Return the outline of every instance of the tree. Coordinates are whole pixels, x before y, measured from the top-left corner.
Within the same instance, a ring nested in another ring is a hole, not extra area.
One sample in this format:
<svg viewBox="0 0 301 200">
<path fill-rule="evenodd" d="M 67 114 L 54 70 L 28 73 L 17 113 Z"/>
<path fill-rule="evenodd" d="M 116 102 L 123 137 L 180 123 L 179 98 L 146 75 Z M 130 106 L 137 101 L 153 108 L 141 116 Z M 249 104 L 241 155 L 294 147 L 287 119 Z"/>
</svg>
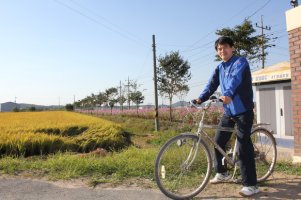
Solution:
<svg viewBox="0 0 301 200">
<path fill-rule="evenodd" d="M 108 89 L 105 92 L 105 94 L 107 99 L 107 103 L 110 107 L 111 109 L 111 113 L 112 115 L 112 110 L 115 104 L 116 102 L 117 104 L 117 99 L 118 91 L 116 87 L 112 87 Z"/>
<path fill-rule="evenodd" d="M 65 107 L 66 110 L 69 111 L 73 111 L 74 110 L 74 106 L 71 104 L 66 104 Z"/>
<path fill-rule="evenodd" d="M 79 101 L 74 102 L 74 108 L 80 108 L 82 104 L 81 100 L 77 100 Z"/>
<path fill-rule="evenodd" d="M 17 107 L 14 107 L 13 110 L 13 112 L 19 112 L 21 110 Z"/>
<path fill-rule="evenodd" d="M 28 111 L 32 112 L 36 111 L 36 107 L 34 106 L 30 106 L 28 109 Z"/>
<path fill-rule="evenodd" d="M 123 111 L 123 104 L 128 100 L 122 95 L 118 97 L 117 100 L 121 107 L 122 113 Z"/>
<path fill-rule="evenodd" d="M 81 101 L 82 103 L 82 107 L 87 108 L 91 108 L 92 110 L 95 105 L 95 96 L 92 92 L 91 96 L 88 96 Z"/>
<path fill-rule="evenodd" d="M 262 58 L 261 45 L 263 45 L 263 48 L 266 49 L 276 45 L 272 44 L 269 43 L 272 42 L 277 38 L 271 38 L 266 35 L 263 36 L 259 35 L 253 35 L 256 31 L 253 27 L 253 26 L 250 20 L 244 20 L 244 22 L 240 25 L 238 25 L 231 29 L 232 28 L 224 28 L 216 31 L 216 34 L 220 36 L 228 36 L 232 38 L 234 40 L 235 44 L 235 49 L 236 49 L 235 53 L 236 55 L 245 57 L 252 63 L 259 62 Z M 264 57 L 265 60 L 268 53 L 269 52 L 265 51 L 263 58 Z M 218 55 L 217 57 L 216 55 L 216 61 L 217 61 L 221 60 Z"/>
<path fill-rule="evenodd" d="M 106 102 L 108 101 L 106 94 L 102 92 L 99 92 L 98 96 L 97 94 L 96 97 L 96 104 L 98 104 L 101 108 L 101 104 L 102 105 Z"/>
<path fill-rule="evenodd" d="M 190 80 L 191 76 L 191 73 L 189 72 L 190 66 L 190 64 L 181 57 L 178 51 L 174 52 L 173 51 L 169 53 L 171 54 L 167 54 L 163 57 L 159 57 L 158 78 L 158 89 L 160 93 L 166 95 L 166 96 L 169 100 L 170 117 L 170 121 L 172 121 L 172 108 L 171 106 L 173 97 L 181 92 L 185 91 L 189 92 L 189 88 L 186 83 Z"/>
<path fill-rule="evenodd" d="M 138 116 L 138 109 L 140 104 L 143 103 L 144 99 L 144 95 L 143 97 L 142 92 L 138 91 L 134 92 L 132 92 L 130 96 L 131 101 L 135 103 L 136 104 L 137 114 Z"/>
</svg>

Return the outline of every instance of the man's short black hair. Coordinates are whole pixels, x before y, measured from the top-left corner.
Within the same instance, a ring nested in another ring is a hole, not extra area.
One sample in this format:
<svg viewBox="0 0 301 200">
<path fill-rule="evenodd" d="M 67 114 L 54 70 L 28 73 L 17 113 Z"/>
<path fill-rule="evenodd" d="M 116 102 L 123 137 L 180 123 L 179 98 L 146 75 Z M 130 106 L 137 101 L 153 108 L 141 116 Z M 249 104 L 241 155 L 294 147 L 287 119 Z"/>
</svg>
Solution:
<svg viewBox="0 0 301 200">
<path fill-rule="evenodd" d="M 234 41 L 232 40 L 233 39 L 227 36 L 221 36 L 223 37 L 219 37 L 215 42 L 215 50 L 217 50 L 218 45 L 228 44 L 231 48 L 232 47 L 234 46 Z"/>
</svg>

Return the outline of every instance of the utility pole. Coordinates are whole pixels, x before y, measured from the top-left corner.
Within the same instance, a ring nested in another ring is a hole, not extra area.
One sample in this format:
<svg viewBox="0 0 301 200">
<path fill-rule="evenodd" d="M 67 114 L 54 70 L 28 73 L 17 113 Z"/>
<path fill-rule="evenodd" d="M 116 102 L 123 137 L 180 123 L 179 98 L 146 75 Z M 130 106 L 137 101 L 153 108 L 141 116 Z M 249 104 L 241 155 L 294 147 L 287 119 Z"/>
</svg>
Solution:
<svg viewBox="0 0 301 200">
<path fill-rule="evenodd" d="M 157 75 L 156 58 L 156 48 L 155 39 L 155 35 L 152 35 L 152 39 L 153 43 L 152 48 L 153 46 L 153 57 L 154 73 L 154 84 L 155 100 L 155 131 L 158 131 L 159 130 L 159 126 L 158 111 L 158 99 L 157 82 Z"/>
<path fill-rule="evenodd" d="M 130 85 L 129 76 L 128 79 L 128 85 L 127 83 L 128 91 L 128 96 L 127 94 L 128 98 L 128 110 L 130 110 Z"/>
<path fill-rule="evenodd" d="M 17 109 L 17 105 L 16 101 L 17 97 L 15 97 L 15 109 Z"/>
<path fill-rule="evenodd" d="M 261 26 L 258 26 L 256 22 L 256 27 L 261 28 L 261 41 L 262 55 L 261 53 L 262 61 L 262 70 L 265 66 L 265 60 L 264 45 L 264 30 L 271 30 L 271 27 L 265 26 L 264 28 L 263 21 L 263 15 L 261 15 Z"/>
<path fill-rule="evenodd" d="M 119 93 L 119 100 L 120 108 L 123 112 L 123 103 L 120 103 L 123 101 L 123 97 L 121 91 L 122 89 L 121 82 L 120 80 Z"/>
</svg>

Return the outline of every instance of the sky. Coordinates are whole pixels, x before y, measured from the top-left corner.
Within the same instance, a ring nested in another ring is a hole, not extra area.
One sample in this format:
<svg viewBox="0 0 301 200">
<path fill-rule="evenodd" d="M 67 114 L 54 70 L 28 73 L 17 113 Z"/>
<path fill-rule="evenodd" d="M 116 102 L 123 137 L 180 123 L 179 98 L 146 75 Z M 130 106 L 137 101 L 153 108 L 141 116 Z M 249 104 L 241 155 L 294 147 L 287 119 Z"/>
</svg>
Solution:
<svg viewBox="0 0 301 200">
<path fill-rule="evenodd" d="M 247 17 L 255 27 L 255 23 L 259 24 L 262 16 L 264 25 L 272 28 L 264 31 L 272 37 L 277 37 L 274 48 L 268 50 L 269 54 L 266 62 L 266 66 L 289 60 L 288 37 L 286 26 L 285 11 L 292 9 L 289 0 L 252 0 L 248 1 L 234 0 L 205 1 L 197 0 L 109 0 L 0 0 L 0 103 L 8 102 L 27 103 L 43 105 L 64 105 L 84 98 L 92 93 L 97 94 L 111 87 L 118 87 L 120 83 L 125 84 L 128 79 L 136 81 L 145 97 L 144 104 L 154 104 L 153 68 L 152 35 L 156 36 L 157 58 L 173 51 L 179 51 L 184 60 L 189 61 L 192 77 L 188 84 L 190 91 L 183 99 L 187 101 L 196 98 L 201 92 L 218 62 L 213 61 L 216 54 L 213 43 L 217 38 L 215 31 L 222 28 L 231 28 L 242 23 Z M 159 97 L 159 104 L 168 103 L 167 99 Z M 260 67 L 261 63 L 257 63 L 250 68 Z M 179 101 L 179 97 L 175 97 L 173 102 Z M 256 27 L 257 34 L 261 33 L 260 29 Z"/>
</svg>

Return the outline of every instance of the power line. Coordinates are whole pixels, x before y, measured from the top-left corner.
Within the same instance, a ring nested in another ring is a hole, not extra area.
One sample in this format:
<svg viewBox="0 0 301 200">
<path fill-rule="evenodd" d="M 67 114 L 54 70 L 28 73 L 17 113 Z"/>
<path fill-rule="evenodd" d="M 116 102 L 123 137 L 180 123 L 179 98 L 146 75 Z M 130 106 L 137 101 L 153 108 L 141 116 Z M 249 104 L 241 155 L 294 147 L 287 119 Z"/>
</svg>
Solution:
<svg viewBox="0 0 301 200">
<path fill-rule="evenodd" d="M 266 6 L 272 1 L 270 0 L 268 0 L 265 4 L 258 9 L 251 15 L 246 18 L 248 20 L 249 19 L 256 14 Z"/>
<path fill-rule="evenodd" d="M 223 25 L 229 22 L 233 19 L 238 15 L 243 12 L 252 5 L 253 5 L 255 1 L 254 1 L 248 5 L 235 14 L 223 23 L 222 23 Z M 191 47 L 182 51 L 186 51 L 193 47 L 202 40 L 207 37 L 214 32 L 216 31 L 214 30 L 212 31 L 211 31 L 204 36 L 199 39 L 191 45 L 189 46 Z M 262 9 L 269 3 L 270 3 L 271 0 L 267 0 L 269 1 L 267 2 L 253 13 L 253 14 L 245 18 L 246 19 L 248 19 L 255 15 L 256 13 Z"/>
<path fill-rule="evenodd" d="M 135 35 L 132 33 L 128 31 L 123 28 L 120 27 L 120 26 L 113 23 L 106 18 L 97 13 L 91 9 L 86 7 L 74 0 L 68 0 L 70 1 L 77 5 L 78 6 L 84 9 L 100 18 L 104 20 L 111 25 L 115 27 L 115 28 L 120 30 L 120 32 L 124 32 L 128 35 L 137 40 L 139 40 L 143 43 L 145 42 L 140 38 L 138 37 L 140 36 Z"/>
<path fill-rule="evenodd" d="M 135 38 L 133 38 L 124 33 L 109 26 L 97 20 L 92 17 L 91 17 L 77 9 L 74 8 L 58 0 L 52 0 L 59 4 L 72 11 L 89 20 L 99 25 L 100 25 L 108 30 L 117 34 L 120 36 L 138 44 L 144 46 L 148 46 L 144 43 L 142 43 Z"/>
</svg>

